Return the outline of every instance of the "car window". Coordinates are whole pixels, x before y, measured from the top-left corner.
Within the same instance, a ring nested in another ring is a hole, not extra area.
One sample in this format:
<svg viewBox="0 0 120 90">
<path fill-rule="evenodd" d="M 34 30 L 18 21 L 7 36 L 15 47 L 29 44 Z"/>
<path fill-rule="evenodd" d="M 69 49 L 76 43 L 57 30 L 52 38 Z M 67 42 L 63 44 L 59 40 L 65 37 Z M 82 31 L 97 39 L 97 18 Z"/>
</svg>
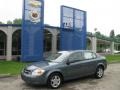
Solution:
<svg viewBox="0 0 120 90">
<path fill-rule="evenodd" d="M 77 52 L 75 53 L 74 53 L 69 56 L 69 60 L 70 62 L 79 61 L 83 59 L 82 53 L 81 52 Z"/>
<path fill-rule="evenodd" d="M 94 59 L 97 58 L 96 54 L 94 53 L 92 53 Z"/>
<path fill-rule="evenodd" d="M 86 60 L 91 59 L 95 58 L 93 57 L 93 53 L 91 52 L 84 52 L 84 59 L 88 59 Z"/>
<path fill-rule="evenodd" d="M 62 53 L 55 53 L 57 54 L 52 54 L 45 58 L 45 60 L 50 61 L 57 59 L 61 54 Z"/>
</svg>

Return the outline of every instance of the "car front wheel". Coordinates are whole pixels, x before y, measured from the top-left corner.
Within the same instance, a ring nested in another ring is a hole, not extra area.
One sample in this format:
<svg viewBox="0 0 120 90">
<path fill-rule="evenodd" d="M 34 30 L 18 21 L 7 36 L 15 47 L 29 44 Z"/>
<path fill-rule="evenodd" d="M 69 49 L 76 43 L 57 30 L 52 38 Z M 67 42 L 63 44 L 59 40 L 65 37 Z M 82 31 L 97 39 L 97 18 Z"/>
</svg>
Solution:
<svg viewBox="0 0 120 90">
<path fill-rule="evenodd" d="M 104 71 L 103 67 L 99 66 L 96 70 L 95 77 L 99 79 L 103 77 L 104 73 Z"/>
<path fill-rule="evenodd" d="M 55 89 L 61 86 L 62 82 L 62 78 L 60 74 L 56 73 L 54 73 L 50 75 L 48 79 L 48 83 L 47 83 L 49 87 Z"/>
</svg>

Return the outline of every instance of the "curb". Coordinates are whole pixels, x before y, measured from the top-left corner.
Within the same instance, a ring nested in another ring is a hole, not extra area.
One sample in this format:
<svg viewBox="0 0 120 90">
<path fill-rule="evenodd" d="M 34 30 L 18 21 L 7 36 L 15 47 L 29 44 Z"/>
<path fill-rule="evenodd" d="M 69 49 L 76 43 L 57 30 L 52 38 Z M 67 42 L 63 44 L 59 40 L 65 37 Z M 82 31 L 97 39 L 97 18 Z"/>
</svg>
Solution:
<svg viewBox="0 0 120 90">
<path fill-rule="evenodd" d="M 116 62 L 110 62 L 107 64 L 120 64 L 120 60 L 119 62 L 115 61 Z"/>
<path fill-rule="evenodd" d="M 11 77 L 11 74 L 7 73 L 9 74 L 0 74 L 0 78 L 4 78 Z"/>
</svg>

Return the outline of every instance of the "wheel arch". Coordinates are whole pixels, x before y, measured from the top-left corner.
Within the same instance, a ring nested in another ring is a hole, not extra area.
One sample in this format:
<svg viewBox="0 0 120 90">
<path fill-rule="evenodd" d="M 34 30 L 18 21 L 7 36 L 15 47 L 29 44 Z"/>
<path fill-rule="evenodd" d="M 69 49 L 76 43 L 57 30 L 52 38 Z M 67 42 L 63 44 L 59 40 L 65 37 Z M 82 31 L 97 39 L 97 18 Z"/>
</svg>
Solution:
<svg viewBox="0 0 120 90">
<path fill-rule="evenodd" d="M 105 69 L 105 65 L 103 63 L 99 63 L 96 68 L 97 70 L 98 67 L 102 67 L 104 71 Z"/>
<path fill-rule="evenodd" d="M 61 75 L 63 81 L 64 79 L 64 77 L 61 71 L 59 70 L 55 70 L 48 72 L 48 73 L 46 77 L 47 78 L 46 81 L 47 83 L 47 81 L 50 76 L 51 75 L 55 73 L 57 73 Z"/>
</svg>

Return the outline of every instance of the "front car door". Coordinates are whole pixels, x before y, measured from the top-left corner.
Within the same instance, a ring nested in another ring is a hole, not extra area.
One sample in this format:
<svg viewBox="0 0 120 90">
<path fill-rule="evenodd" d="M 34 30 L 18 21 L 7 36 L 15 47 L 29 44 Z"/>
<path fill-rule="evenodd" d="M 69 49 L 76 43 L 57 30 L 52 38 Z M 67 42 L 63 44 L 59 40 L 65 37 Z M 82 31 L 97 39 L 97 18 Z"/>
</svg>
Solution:
<svg viewBox="0 0 120 90">
<path fill-rule="evenodd" d="M 71 54 L 68 59 L 69 64 L 66 64 L 66 68 L 65 66 L 64 71 L 66 71 L 66 78 L 71 79 L 79 77 L 79 76 L 81 65 L 80 64 L 82 59 L 83 61 L 83 57 L 82 52 L 75 52 Z"/>
</svg>

